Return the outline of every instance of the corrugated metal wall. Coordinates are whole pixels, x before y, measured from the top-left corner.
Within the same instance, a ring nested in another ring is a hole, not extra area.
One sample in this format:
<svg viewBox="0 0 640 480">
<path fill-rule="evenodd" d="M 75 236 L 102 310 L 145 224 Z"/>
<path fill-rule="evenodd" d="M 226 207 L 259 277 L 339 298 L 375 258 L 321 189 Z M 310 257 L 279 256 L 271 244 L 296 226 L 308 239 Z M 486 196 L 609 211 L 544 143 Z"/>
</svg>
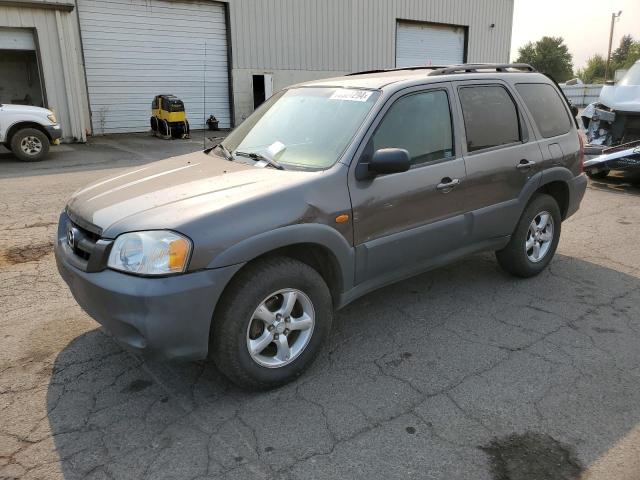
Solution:
<svg viewBox="0 0 640 480">
<path fill-rule="evenodd" d="M 52 8 L 41 9 L 36 6 L 20 8 L 0 5 L 0 26 L 28 28 L 35 29 L 41 67 L 48 107 L 54 109 L 62 126 L 63 136 L 66 140 L 86 140 L 85 130 L 88 124 L 88 111 L 78 28 L 75 11 Z M 61 4 L 69 2 L 56 2 Z"/>
<path fill-rule="evenodd" d="M 234 68 L 290 70 L 351 71 L 394 67 L 395 61 L 396 19 L 423 21 L 469 26 L 469 40 L 468 61 L 475 62 L 508 61 L 514 0 L 260 0 L 229 0 L 231 19 Z"/>
</svg>

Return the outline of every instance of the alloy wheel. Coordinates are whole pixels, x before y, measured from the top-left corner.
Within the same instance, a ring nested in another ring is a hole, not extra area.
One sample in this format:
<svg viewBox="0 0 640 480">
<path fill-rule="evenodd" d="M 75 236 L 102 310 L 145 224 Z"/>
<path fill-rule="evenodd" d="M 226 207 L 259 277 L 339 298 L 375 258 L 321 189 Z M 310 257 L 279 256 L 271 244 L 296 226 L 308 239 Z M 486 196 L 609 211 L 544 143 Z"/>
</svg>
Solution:
<svg viewBox="0 0 640 480">
<path fill-rule="evenodd" d="M 289 288 L 274 292 L 261 302 L 254 312 L 247 327 L 246 342 L 249 353 L 252 359 L 260 365 L 269 368 L 277 368 L 285 366 L 295 360 L 304 350 L 310 341 L 315 324 L 315 313 L 312 302 L 306 294 L 299 290 Z"/>
<path fill-rule="evenodd" d="M 551 247 L 554 236 L 554 225 L 553 218 L 549 212 L 544 211 L 536 215 L 530 224 L 527 234 L 525 245 L 525 253 L 530 261 L 536 263 L 541 261 L 547 254 Z"/>
<path fill-rule="evenodd" d="M 27 155 L 34 156 L 38 154 L 42 151 L 43 147 L 41 140 L 35 136 L 27 136 L 21 140 L 20 146 L 21 150 Z"/>
</svg>

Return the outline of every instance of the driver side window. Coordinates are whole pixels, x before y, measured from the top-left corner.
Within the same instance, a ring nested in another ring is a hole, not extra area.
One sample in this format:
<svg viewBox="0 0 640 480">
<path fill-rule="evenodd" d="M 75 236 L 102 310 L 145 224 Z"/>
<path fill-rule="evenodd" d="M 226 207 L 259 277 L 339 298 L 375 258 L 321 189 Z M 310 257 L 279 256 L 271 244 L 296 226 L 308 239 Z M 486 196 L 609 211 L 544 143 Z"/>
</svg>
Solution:
<svg viewBox="0 0 640 480">
<path fill-rule="evenodd" d="M 371 139 L 373 151 L 385 148 L 403 148 L 409 152 L 412 165 L 420 164 L 453 157 L 454 153 L 451 116 L 447 92 L 443 90 L 435 90 L 405 96 L 396 101 L 388 111 Z"/>
</svg>

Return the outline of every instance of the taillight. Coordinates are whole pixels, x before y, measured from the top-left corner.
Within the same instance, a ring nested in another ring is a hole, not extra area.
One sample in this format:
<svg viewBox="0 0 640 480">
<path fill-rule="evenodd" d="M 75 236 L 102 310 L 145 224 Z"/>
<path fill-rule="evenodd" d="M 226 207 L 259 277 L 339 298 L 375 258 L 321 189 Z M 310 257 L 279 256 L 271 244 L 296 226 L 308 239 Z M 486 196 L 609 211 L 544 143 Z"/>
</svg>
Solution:
<svg viewBox="0 0 640 480">
<path fill-rule="evenodd" d="M 580 131 L 579 130 L 578 134 L 580 146 L 579 151 L 579 158 L 580 172 L 584 171 L 585 146 L 585 142 L 584 133 Z"/>
</svg>

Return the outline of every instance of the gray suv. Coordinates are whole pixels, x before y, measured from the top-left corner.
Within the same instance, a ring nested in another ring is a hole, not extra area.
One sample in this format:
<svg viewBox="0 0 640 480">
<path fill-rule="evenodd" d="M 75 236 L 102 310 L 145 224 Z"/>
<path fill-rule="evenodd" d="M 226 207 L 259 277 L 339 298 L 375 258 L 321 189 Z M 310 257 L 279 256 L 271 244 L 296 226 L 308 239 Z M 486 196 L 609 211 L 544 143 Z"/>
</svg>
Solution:
<svg viewBox="0 0 640 480">
<path fill-rule="evenodd" d="M 59 270 L 79 304 L 124 346 L 158 359 L 213 359 L 222 373 L 237 384 L 250 388 L 269 388 L 291 381 L 310 365 L 330 331 L 334 312 L 368 292 L 476 252 L 494 250 L 503 269 L 522 278 L 538 274 L 550 263 L 558 244 L 562 222 L 577 210 L 586 189 L 581 141 L 568 103 L 553 81 L 526 65 L 487 65 L 483 64 L 368 72 L 292 86 L 274 95 L 215 148 L 142 166 L 97 182 L 73 194 L 60 218 L 55 253 Z"/>
</svg>

